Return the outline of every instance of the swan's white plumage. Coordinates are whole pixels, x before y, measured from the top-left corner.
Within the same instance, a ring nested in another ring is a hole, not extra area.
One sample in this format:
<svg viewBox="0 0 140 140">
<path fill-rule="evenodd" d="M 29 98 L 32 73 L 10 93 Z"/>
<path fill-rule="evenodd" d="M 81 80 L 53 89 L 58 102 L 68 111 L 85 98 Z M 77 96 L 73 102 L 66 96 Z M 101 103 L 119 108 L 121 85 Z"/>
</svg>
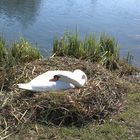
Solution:
<svg viewBox="0 0 140 140">
<path fill-rule="evenodd" d="M 76 86 L 74 87 L 82 87 L 85 83 L 87 81 L 87 77 L 85 73 L 83 71 L 79 70 L 75 70 L 72 74 L 67 75 L 66 73 L 66 75 L 62 73 L 60 74 L 56 74 L 61 77 L 62 77 L 61 80 L 63 80 L 65 82 L 69 81 L 74 85 Z"/>
<path fill-rule="evenodd" d="M 74 72 L 66 71 L 62 71 L 58 70 L 56 71 L 49 71 L 42 74 L 38 76 L 32 80 L 28 83 L 22 84 L 18 84 L 18 87 L 22 89 L 34 91 L 48 91 L 63 90 L 76 87 L 80 87 L 84 85 L 87 80 L 87 76 L 86 75 L 83 71 L 79 70 L 75 70 Z M 60 77 L 58 81 L 49 81 L 55 76 L 53 75 L 58 75 Z"/>
</svg>

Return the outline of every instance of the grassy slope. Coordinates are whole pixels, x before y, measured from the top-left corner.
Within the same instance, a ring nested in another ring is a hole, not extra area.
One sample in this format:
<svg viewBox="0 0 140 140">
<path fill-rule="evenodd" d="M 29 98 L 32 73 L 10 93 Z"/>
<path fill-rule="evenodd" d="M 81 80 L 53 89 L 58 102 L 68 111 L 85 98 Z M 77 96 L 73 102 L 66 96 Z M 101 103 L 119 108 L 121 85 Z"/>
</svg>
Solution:
<svg viewBox="0 0 140 140">
<path fill-rule="evenodd" d="M 122 111 L 119 115 L 115 116 L 109 121 L 105 122 L 105 123 L 100 125 L 92 123 L 88 124 L 88 125 L 81 128 L 69 127 L 71 128 L 66 127 L 44 126 L 36 124 L 30 124 L 23 128 L 20 132 L 15 135 L 14 135 L 8 140 L 17 139 L 24 139 L 22 140 L 31 139 L 37 140 L 40 139 L 51 139 L 51 140 L 55 139 L 60 140 L 64 139 L 69 140 L 86 140 L 84 139 L 93 140 L 126 140 L 130 139 L 132 140 L 136 140 L 140 139 L 140 113 L 139 109 L 140 103 L 140 98 L 139 93 L 135 93 L 133 94 L 129 94 L 126 99 L 126 104 Z"/>
</svg>

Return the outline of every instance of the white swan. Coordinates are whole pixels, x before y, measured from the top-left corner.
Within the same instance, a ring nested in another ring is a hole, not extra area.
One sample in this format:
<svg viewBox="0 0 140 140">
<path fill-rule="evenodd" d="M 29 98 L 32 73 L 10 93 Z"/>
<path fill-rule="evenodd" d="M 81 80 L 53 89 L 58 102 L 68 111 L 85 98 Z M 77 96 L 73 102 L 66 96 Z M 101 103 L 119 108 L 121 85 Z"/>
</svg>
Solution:
<svg viewBox="0 0 140 140">
<path fill-rule="evenodd" d="M 38 76 L 32 80 L 28 83 L 21 84 L 17 84 L 19 88 L 34 91 L 50 91 L 63 90 L 78 87 L 82 87 L 85 83 L 87 81 L 87 77 L 85 73 L 82 71 L 77 69 L 73 72 L 67 71 L 59 71 L 61 70 L 53 71 L 48 71 Z"/>
</svg>

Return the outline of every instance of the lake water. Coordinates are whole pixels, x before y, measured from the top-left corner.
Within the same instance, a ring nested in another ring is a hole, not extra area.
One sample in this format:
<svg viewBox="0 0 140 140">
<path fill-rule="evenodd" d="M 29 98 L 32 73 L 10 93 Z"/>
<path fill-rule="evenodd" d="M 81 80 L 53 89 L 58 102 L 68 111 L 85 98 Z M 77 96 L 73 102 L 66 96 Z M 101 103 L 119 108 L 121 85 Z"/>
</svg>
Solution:
<svg viewBox="0 0 140 140">
<path fill-rule="evenodd" d="M 16 40 L 20 37 L 23 37 L 29 40 L 31 43 L 36 44 L 36 43 L 44 55 L 48 55 L 52 48 L 53 38 L 56 36 L 60 36 L 66 31 L 74 31 L 77 29 L 81 36 L 82 37 L 89 34 L 96 33 L 98 36 L 101 32 L 105 32 L 109 35 L 115 37 L 118 41 L 121 47 L 121 56 L 126 55 L 128 51 L 132 53 L 134 57 L 134 63 L 138 66 L 140 66 L 140 5 L 140 0 L 0 0 L 0 34 L 5 37 L 5 38 L 9 43 Z"/>
</svg>

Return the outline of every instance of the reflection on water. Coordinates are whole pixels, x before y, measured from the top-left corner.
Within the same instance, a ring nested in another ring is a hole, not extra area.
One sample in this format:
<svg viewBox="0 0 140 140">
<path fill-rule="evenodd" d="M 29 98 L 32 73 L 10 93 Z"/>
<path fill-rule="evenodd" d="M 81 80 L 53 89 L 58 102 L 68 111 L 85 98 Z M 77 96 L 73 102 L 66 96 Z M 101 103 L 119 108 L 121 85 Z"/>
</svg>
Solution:
<svg viewBox="0 0 140 140">
<path fill-rule="evenodd" d="M 48 54 L 45 50 L 51 50 L 52 46 L 53 38 L 56 36 L 61 36 L 64 31 L 75 31 L 76 27 L 82 37 L 88 34 L 92 34 L 94 31 L 98 36 L 101 32 L 105 32 L 110 35 L 111 35 L 117 39 L 121 46 L 121 55 L 126 55 L 129 50 L 135 57 L 136 62 L 140 67 L 140 63 L 139 61 L 140 57 L 139 52 L 140 54 L 140 0 L 80 0 L 0 0 L 0 33 L 10 42 L 16 39 L 21 36 L 27 38 L 30 42 L 35 43 L 37 42 L 44 55 Z"/>
<path fill-rule="evenodd" d="M 41 1 L 39 0 L 0 0 L 0 15 L 6 16 L 9 20 L 13 20 L 15 19 L 20 23 L 21 23 L 24 28 L 25 28 L 29 25 L 35 22 L 37 14 L 37 12 L 39 8 Z"/>
</svg>

